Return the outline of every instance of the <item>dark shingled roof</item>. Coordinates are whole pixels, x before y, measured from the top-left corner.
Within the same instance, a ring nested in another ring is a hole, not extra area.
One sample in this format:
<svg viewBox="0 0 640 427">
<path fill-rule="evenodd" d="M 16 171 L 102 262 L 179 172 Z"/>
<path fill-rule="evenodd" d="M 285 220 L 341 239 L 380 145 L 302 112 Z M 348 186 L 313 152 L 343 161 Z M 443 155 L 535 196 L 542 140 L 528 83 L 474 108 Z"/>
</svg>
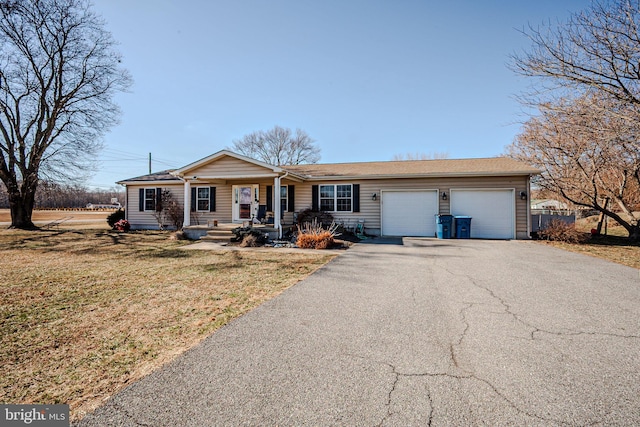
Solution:
<svg viewBox="0 0 640 427">
<path fill-rule="evenodd" d="M 136 177 L 117 182 L 123 184 L 129 183 L 138 182 L 170 181 L 180 181 L 180 179 L 170 174 L 176 169 L 169 169 L 171 170 L 166 170 L 154 173 Z"/>
<path fill-rule="evenodd" d="M 536 174 L 540 172 L 525 163 L 506 157 L 496 157 L 492 158 L 448 159 L 401 161 L 356 162 L 348 163 L 320 164 L 309 164 L 280 166 L 284 170 L 293 173 L 304 179 L 316 180 L 321 179 L 359 178 L 364 179 L 414 177 L 478 176 L 520 175 Z M 167 170 L 120 181 L 119 184 L 131 184 L 157 181 L 180 182 L 179 178 L 170 174 L 175 170 Z"/>
<path fill-rule="evenodd" d="M 401 161 L 389 161 L 323 164 L 308 164 L 289 166 L 280 166 L 285 170 L 311 178 L 338 177 L 344 176 L 355 177 L 373 177 L 386 176 L 390 177 L 399 176 L 440 176 L 463 175 L 523 175 L 540 173 L 539 171 L 522 162 L 506 157 L 489 158 L 451 159 Z"/>
</svg>

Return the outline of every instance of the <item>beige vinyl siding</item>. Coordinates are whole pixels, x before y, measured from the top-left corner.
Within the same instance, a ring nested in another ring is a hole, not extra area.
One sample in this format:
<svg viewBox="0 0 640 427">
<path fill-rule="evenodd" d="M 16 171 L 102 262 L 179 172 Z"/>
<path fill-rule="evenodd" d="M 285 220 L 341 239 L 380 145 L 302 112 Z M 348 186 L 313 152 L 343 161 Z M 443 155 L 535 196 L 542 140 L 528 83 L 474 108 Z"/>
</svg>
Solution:
<svg viewBox="0 0 640 427">
<path fill-rule="evenodd" d="M 439 190 L 439 213 L 444 214 L 450 214 L 450 190 L 457 188 L 471 189 L 476 188 L 494 188 L 515 189 L 516 198 L 516 238 L 527 238 L 527 201 L 520 200 L 519 195 L 521 190 L 527 192 L 527 176 L 522 176 L 505 177 L 480 177 L 458 178 L 398 179 L 341 181 L 319 181 L 300 183 L 296 183 L 295 206 L 297 212 L 312 207 L 312 184 L 360 184 L 360 212 L 347 213 L 343 212 L 333 212 L 334 218 L 338 221 L 364 219 L 366 231 L 379 235 L 381 226 L 380 219 L 381 204 L 380 190 Z M 442 200 L 441 195 L 443 191 L 447 193 L 447 201 Z M 377 196 L 375 202 L 371 197 L 374 192 Z"/>
<path fill-rule="evenodd" d="M 281 185 L 295 185 L 295 213 L 312 207 L 312 185 L 331 184 L 360 184 L 360 212 L 333 212 L 336 221 L 353 221 L 364 218 L 366 232 L 373 234 L 380 234 L 381 190 L 435 190 L 439 192 L 438 201 L 440 214 L 450 214 L 450 190 L 457 188 L 472 189 L 476 188 L 481 189 L 495 188 L 515 190 L 516 237 L 520 239 L 528 238 L 528 200 L 520 200 L 521 190 L 529 194 L 527 176 L 500 177 L 489 177 L 408 179 L 360 180 L 341 181 L 337 180 L 298 182 L 284 178 Z M 205 186 L 216 187 L 216 212 L 191 212 L 191 225 L 206 224 L 208 220 L 217 220 L 222 223 L 232 222 L 232 186 L 239 184 L 259 184 L 259 200 L 261 205 L 266 205 L 266 186 L 273 186 L 274 196 L 276 190 L 273 178 L 227 180 L 224 184 L 219 182 L 211 183 L 204 181 L 192 184 L 192 187 Z M 143 188 L 170 188 L 174 197 L 182 206 L 184 198 L 184 187 L 182 183 L 160 185 L 156 184 L 127 186 L 127 217 L 134 228 L 156 229 L 157 223 L 152 212 L 138 212 L 138 189 Z M 235 163 L 239 175 L 250 174 L 252 169 L 266 171 L 266 169 L 231 158 L 225 158 L 213 163 L 219 167 L 221 161 L 226 164 Z M 286 212 L 283 224 L 291 224 L 293 220 L 293 212 Z M 442 191 L 447 193 L 447 200 L 442 200 Z M 376 200 L 371 197 L 375 192 Z"/>
<path fill-rule="evenodd" d="M 235 177 L 242 178 L 248 176 L 255 176 L 262 175 L 267 176 L 274 175 L 273 171 L 258 165 L 253 164 L 248 162 L 231 157 L 225 156 L 215 161 L 188 172 L 187 176 L 210 177 Z"/>
<path fill-rule="evenodd" d="M 208 221 L 216 220 L 222 223 L 230 223 L 232 219 L 231 205 L 232 207 L 231 186 L 229 185 L 224 185 L 213 183 L 200 182 L 191 184 L 191 188 L 204 187 L 216 187 L 216 210 L 212 212 L 190 211 L 190 223 L 192 226 L 199 225 L 207 225 Z"/>
<path fill-rule="evenodd" d="M 184 195 L 183 184 L 179 183 L 171 184 L 150 184 L 144 185 L 128 185 L 126 188 L 127 207 L 126 212 L 126 217 L 131 224 L 132 229 L 158 229 L 158 222 L 154 216 L 154 212 L 148 211 L 139 211 L 139 190 L 142 188 L 146 189 L 149 188 L 157 189 L 155 188 L 170 189 L 172 198 L 182 206 L 184 201 Z"/>
</svg>

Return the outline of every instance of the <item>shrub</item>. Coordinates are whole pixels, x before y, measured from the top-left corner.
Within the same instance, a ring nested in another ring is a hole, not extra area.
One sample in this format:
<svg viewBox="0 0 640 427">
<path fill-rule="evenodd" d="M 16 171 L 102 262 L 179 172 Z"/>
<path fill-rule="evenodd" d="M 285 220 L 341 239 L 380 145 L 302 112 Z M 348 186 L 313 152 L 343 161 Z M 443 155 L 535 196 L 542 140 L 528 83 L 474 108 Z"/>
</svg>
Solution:
<svg viewBox="0 0 640 427">
<path fill-rule="evenodd" d="M 161 196 L 159 201 L 153 214 L 157 221 L 158 225 L 161 230 L 165 230 L 167 225 L 171 226 L 178 230 L 182 228 L 184 212 L 182 206 L 177 203 L 173 198 L 173 196 L 170 190 L 165 188 L 161 190 Z"/>
<path fill-rule="evenodd" d="M 585 243 L 588 239 L 588 235 L 575 229 L 575 224 L 570 224 L 560 220 L 551 220 L 544 228 L 540 230 L 538 234 L 541 239 L 552 241 L 559 241 L 569 243 Z"/>
<path fill-rule="evenodd" d="M 245 239 L 250 236 L 252 236 L 251 242 L 251 246 L 260 246 L 265 244 L 269 236 L 260 231 L 251 227 L 239 227 L 232 230 L 232 231 L 235 236 L 232 240 L 236 242 L 241 242 L 244 244 Z M 247 241 L 247 245 L 250 243 Z"/>
<path fill-rule="evenodd" d="M 322 225 L 316 218 L 311 222 L 304 223 L 300 229 L 296 243 L 298 247 L 310 249 L 326 249 L 331 247 L 335 244 L 334 239 L 338 226 L 332 222 L 328 229 L 324 229 Z"/>
<path fill-rule="evenodd" d="M 297 246 L 301 248 L 310 249 L 326 249 L 330 247 L 334 244 L 334 240 L 332 235 L 327 231 L 323 233 L 315 235 L 309 234 L 299 234 L 298 238 L 296 242 Z"/>
<path fill-rule="evenodd" d="M 333 215 L 331 213 L 324 211 L 315 211 L 311 209 L 307 209 L 300 212 L 297 217 L 297 222 L 299 226 L 307 223 L 312 224 L 314 221 L 325 227 L 329 227 L 334 221 Z"/>
<path fill-rule="evenodd" d="M 119 231 L 123 231 L 126 232 L 130 230 L 130 224 L 126 219 L 122 219 L 120 220 L 114 224 L 114 229 Z"/>
<path fill-rule="evenodd" d="M 261 244 L 259 237 L 253 234 L 249 234 L 245 235 L 241 243 L 240 244 L 241 247 L 257 247 L 261 246 L 265 243 L 263 241 Z"/>
<path fill-rule="evenodd" d="M 113 229 L 115 229 L 115 225 L 118 221 L 126 219 L 125 218 L 125 212 L 123 209 L 119 209 L 109 215 L 108 215 L 106 220 L 109 226 Z"/>
</svg>

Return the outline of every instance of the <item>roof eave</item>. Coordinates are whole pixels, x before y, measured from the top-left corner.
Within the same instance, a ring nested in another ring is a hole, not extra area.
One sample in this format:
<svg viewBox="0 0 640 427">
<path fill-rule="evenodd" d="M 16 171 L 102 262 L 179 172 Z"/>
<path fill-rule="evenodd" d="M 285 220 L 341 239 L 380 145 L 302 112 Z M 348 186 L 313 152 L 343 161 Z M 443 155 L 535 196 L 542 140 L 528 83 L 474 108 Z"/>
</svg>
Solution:
<svg viewBox="0 0 640 427">
<path fill-rule="evenodd" d="M 241 155 L 228 150 L 221 150 L 211 155 L 189 164 L 181 168 L 175 170 L 172 174 L 175 176 L 182 176 L 186 173 L 201 166 L 216 160 L 224 156 L 228 156 L 269 169 L 276 173 L 284 173 L 283 169 L 277 166 L 271 165 L 264 162 Z"/>
<path fill-rule="evenodd" d="M 116 182 L 116 184 L 121 185 L 155 185 L 171 183 L 179 184 L 182 182 L 177 178 L 174 180 L 146 180 L 148 181 L 142 180 L 125 180 Z"/>
<path fill-rule="evenodd" d="M 520 171 L 516 172 L 471 172 L 449 173 L 414 174 L 386 174 L 364 175 L 343 175 L 305 176 L 305 179 L 310 181 L 331 180 L 349 180 L 364 179 L 368 180 L 377 179 L 419 178 L 427 178 L 472 177 L 503 176 L 529 176 L 539 174 L 541 171 Z"/>
</svg>

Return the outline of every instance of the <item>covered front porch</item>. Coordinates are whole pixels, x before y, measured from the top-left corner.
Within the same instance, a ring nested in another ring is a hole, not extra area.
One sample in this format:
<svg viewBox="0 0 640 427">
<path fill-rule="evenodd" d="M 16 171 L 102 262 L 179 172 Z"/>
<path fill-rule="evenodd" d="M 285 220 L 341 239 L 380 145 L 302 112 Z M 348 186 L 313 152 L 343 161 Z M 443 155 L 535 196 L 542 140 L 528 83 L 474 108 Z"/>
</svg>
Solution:
<svg viewBox="0 0 640 427">
<path fill-rule="evenodd" d="M 173 172 L 172 175 L 180 179 L 183 183 L 184 216 L 183 229 L 188 236 L 198 238 L 217 231 L 250 225 L 264 228 L 265 232 L 278 238 L 283 236 L 285 226 L 294 223 L 294 184 L 303 180 L 275 166 L 267 164 L 232 153 L 223 151 Z"/>
</svg>

